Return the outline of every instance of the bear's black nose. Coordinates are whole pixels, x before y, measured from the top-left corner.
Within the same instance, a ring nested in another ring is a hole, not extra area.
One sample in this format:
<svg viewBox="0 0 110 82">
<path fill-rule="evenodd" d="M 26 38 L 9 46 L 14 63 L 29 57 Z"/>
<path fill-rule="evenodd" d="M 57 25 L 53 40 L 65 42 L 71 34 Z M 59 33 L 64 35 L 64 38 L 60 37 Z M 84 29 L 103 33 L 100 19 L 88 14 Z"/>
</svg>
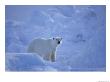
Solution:
<svg viewBox="0 0 110 82">
<path fill-rule="evenodd" d="M 60 41 L 58 41 L 58 44 L 60 44 Z"/>
</svg>

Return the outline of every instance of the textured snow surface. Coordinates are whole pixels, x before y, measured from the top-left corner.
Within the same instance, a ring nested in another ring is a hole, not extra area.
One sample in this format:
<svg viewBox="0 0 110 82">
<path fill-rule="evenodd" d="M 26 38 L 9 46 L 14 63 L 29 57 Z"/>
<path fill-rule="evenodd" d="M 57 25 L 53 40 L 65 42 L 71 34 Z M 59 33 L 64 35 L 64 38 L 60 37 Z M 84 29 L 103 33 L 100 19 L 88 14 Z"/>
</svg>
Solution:
<svg viewBox="0 0 110 82">
<path fill-rule="evenodd" d="M 6 22 L 5 21 L 6 29 L 6 33 L 5 31 L 6 37 L 6 66 L 6 70 L 13 71 L 105 71 L 106 65 L 106 9 L 104 5 L 84 6 L 76 5 L 78 6 L 71 6 L 73 5 L 67 6 L 61 6 L 55 5 L 57 6 L 6 6 L 5 14 Z M 56 62 L 53 63 L 46 61 L 34 54 L 30 54 L 26 51 L 29 44 L 34 38 L 47 38 L 58 37 L 63 37 L 62 44 L 58 46 L 56 53 Z"/>
</svg>

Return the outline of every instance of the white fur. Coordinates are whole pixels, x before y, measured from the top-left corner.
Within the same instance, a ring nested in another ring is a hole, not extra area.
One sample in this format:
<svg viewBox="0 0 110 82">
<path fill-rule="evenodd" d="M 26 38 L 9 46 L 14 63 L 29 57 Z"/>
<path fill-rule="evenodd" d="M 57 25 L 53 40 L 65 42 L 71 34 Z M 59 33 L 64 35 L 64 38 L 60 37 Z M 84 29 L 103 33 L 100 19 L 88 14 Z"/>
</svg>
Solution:
<svg viewBox="0 0 110 82">
<path fill-rule="evenodd" d="M 40 55 L 40 56 L 46 60 L 49 60 L 53 62 L 55 61 L 55 56 L 57 55 L 55 55 L 57 44 L 58 46 L 58 40 L 61 41 L 61 38 L 47 39 L 48 40 L 44 39 L 39 39 L 41 38 L 37 39 L 34 39 L 30 44 L 28 48 L 28 52 L 32 53 L 36 53 Z"/>
</svg>

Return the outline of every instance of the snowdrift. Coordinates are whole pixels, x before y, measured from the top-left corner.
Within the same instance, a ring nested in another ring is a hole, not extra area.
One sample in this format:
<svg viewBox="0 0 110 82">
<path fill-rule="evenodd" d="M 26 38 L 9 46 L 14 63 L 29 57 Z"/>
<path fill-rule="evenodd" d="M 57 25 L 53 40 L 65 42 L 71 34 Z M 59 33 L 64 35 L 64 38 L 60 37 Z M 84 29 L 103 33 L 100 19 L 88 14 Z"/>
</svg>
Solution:
<svg viewBox="0 0 110 82">
<path fill-rule="evenodd" d="M 62 66 L 56 62 L 54 63 L 47 61 L 43 60 L 41 57 L 34 53 L 6 53 L 6 56 L 5 67 L 6 65 L 5 70 L 8 71 L 105 71 L 105 67 L 101 68 L 87 68 L 81 67 L 79 68 L 77 67 L 78 68 L 74 67 L 72 69 L 72 67 L 68 65 L 64 66 Z"/>
<path fill-rule="evenodd" d="M 7 72 L 8 71 L 55 71 L 57 70 L 48 65 L 46 64 L 48 63 L 44 62 L 45 61 L 36 54 L 32 53 L 6 53 L 6 60 L 5 64 L 6 68 L 5 66 Z"/>
</svg>

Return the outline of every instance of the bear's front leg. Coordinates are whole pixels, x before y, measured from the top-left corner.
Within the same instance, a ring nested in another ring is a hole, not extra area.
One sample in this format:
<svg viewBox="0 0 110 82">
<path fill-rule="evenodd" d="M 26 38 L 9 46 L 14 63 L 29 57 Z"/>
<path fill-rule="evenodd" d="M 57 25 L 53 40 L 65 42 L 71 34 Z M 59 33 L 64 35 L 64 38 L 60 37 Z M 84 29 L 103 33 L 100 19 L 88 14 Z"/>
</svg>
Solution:
<svg viewBox="0 0 110 82">
<path fill-rule="evenodd" d="M 50 59 L 51 55 L 49 54 L 47 55 L 46 55 L 42 58 L 45 60 L 50 61 Z"/>
<path fill-rule="evenodd" d="M 55 62 L 55 52 L 52 52 L 51 57 L 51 61 L 54 62 Z"/>
</svg>

